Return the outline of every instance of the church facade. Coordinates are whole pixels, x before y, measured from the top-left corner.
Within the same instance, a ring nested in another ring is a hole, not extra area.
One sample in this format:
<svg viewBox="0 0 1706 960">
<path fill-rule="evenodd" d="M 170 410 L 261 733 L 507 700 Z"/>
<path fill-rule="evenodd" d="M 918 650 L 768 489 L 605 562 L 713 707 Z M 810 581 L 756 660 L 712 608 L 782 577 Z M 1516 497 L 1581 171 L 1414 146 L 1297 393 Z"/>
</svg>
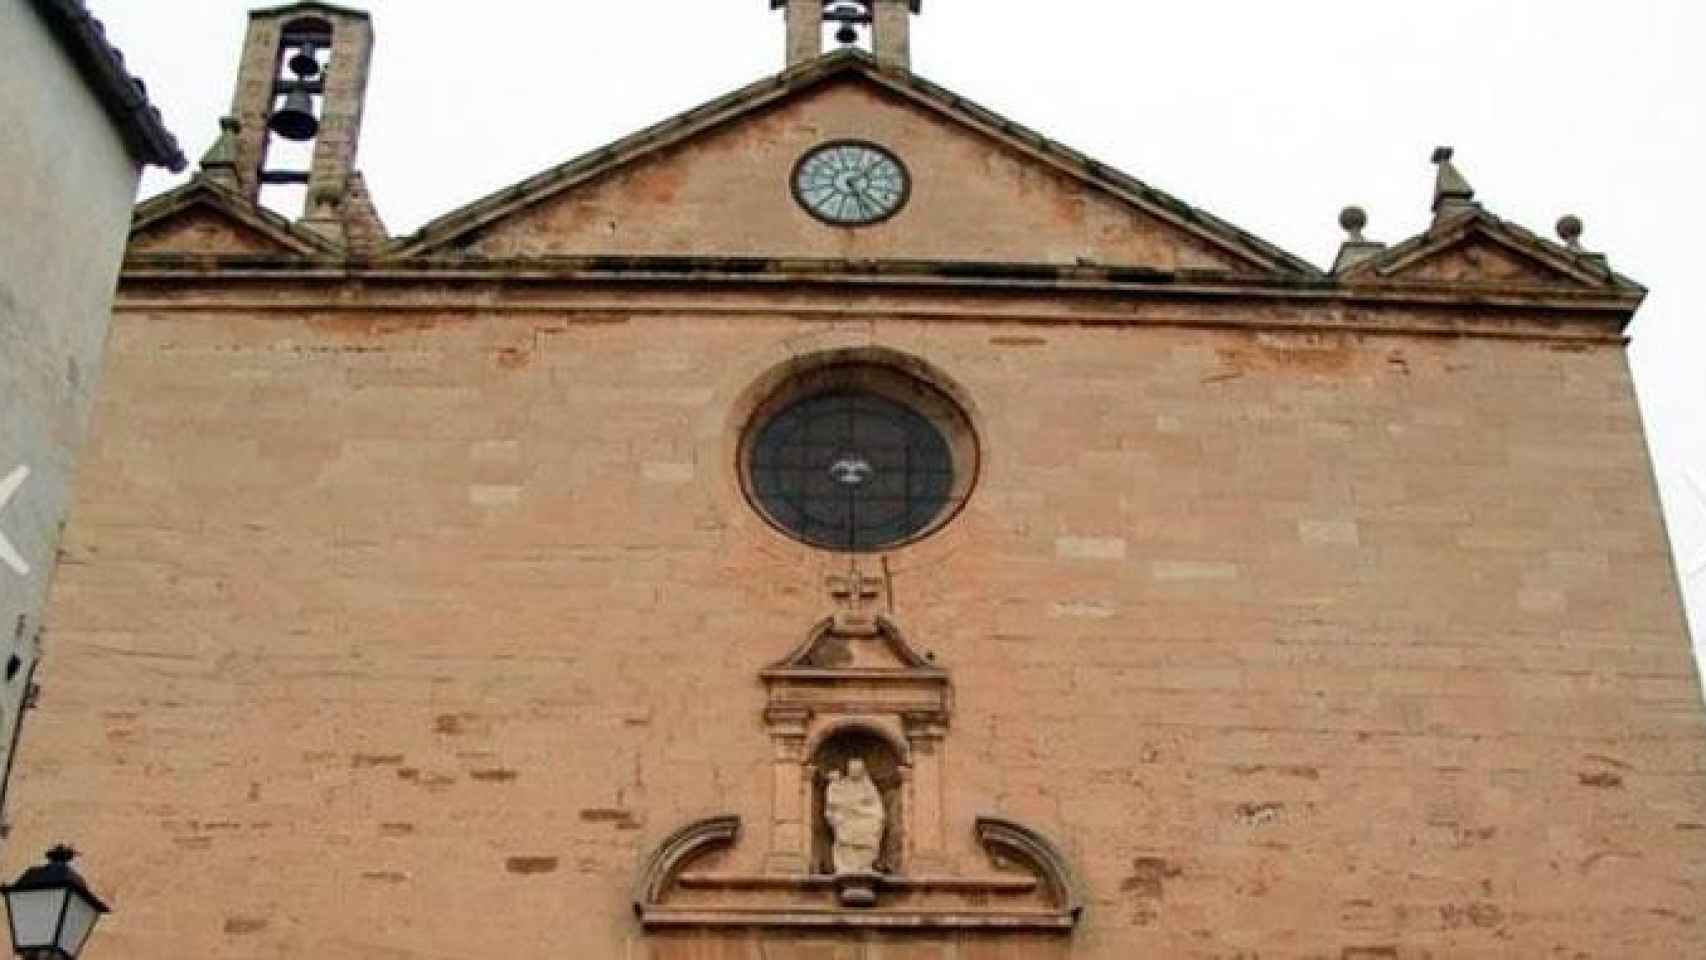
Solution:
<svg viewBox="0 0 1706 960">
<path fill-rule="evenodd" d="M 18 758 L 18 814 L 13 860 L 68 832 L 116 911 L 96 947 L 129 958 L 561 956 L 666 960 L 1677 957 L 1705 950 L 1706 721 L 1626 361 L 1623 332 L 1645 292 L 1581 246 L 1579 222 L 1545 240 L 1484 208 L 1448 149 L 1435 154 L 1435 221 L 1422 235 L 1389 247 L 1364 239 L 1356 210 L 1339 261 L 1328 271 L 911 73 L 907 33 L 917 0 L 772 0 L 788 22 L 784 71 L 454 212 L 405 237 L 389 237 L 355 165 L 373 25 L 363 12 L 312 1 L 253 13 L 232 113 L 193 181 L 138 208 L 119 295 L 106 373 L 48 621 L 40 712 Z M 304 184 L 304 217 L 288 221 L 258 203 L 265 187 Z M 268 158 L 279 137 L 313 143 L 310 170 L 281 170 Z M 872 48 L 823 52 L 824 18 Z"/>
</svg>

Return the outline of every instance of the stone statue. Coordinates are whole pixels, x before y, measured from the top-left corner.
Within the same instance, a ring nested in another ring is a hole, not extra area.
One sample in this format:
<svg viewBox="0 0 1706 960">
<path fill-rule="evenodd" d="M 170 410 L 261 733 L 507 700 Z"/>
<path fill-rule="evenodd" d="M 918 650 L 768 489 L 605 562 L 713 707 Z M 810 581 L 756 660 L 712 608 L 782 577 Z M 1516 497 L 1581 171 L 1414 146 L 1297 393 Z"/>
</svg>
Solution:
<svg viewBox="0 0 1706 960">
<path fill-rule="evenodd" d="M 868 773 L 862 760 L 854 759 L 848 762 L 845 775 L 831 771 L 825 794 L 825 817 L 833 839 L 833 864 L 837 875 L 874 873 L 876 862 L 881 853 L 885 828 L 886 812 L 883 798 Z"/>
</svg>

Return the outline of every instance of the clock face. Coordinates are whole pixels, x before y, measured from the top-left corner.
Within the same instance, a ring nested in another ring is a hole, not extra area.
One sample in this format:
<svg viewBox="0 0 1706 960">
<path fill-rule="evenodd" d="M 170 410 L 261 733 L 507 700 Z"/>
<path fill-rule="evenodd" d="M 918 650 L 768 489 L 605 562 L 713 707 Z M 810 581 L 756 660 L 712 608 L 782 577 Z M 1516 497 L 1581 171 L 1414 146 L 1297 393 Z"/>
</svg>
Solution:
<svg viewBox="0 0 1706 960">
<path fill-rule="evenodd" d="M 819 146 L 804 156 L 795 169 L 793 186 L 796 199 L 816 217 L 834 225 L 861 225 L 875 223 L 891 217 L 905 205 L 910 193 L 910 176 L 901 161 L 890 152 L 873 144 L 856 141 L 838 141 Z"/>
</svg>

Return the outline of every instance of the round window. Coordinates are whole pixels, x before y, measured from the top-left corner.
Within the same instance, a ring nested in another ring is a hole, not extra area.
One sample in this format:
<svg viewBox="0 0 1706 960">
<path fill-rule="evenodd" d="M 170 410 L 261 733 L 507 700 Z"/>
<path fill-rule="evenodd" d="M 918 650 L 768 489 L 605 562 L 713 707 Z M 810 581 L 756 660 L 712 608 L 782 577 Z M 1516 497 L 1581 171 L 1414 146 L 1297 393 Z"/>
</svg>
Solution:
<svg viewBox="0 0 1706 960">
<path fill-rule="evenodd" d="M 814 371 L 790 382 L 759 409 L 743 445 L 743 477 L 750 500 L 771 523 L 802 542 L 828 549 L 865 552 L 900 546 L 932 531 L 956 513 L 968 493 L 976 471 L 976 443 L 960 408 L 932 388 L 887 368 L 850 367 Z"/>
</svg>

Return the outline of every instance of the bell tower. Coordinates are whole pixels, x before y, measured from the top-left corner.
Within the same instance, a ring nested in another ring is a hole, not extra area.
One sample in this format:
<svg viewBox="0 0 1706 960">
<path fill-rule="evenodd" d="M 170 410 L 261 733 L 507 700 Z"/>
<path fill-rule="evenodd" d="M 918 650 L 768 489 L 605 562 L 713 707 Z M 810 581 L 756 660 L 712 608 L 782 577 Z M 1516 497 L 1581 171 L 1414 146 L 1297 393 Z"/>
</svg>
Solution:
<svg viewBox="0 0 1706 960">
<path fill-rule="evenodd" d="M 305 186 L 303 224 L 335 240 L 343 241 L 343 207 L 350 196 L 373 45 L 372 25 L 367 13 L 320 2 L 303 2 L 251 11 L 232 109 L 236 128 L 235 171 L 238 190 L 257 203 L 265 186 Z"/>
<path fill-rule="evenodd" d="M 770 0 L 771 9 L 784 8 L 786 12 L 786 64 L 791 68 L 816 58 L 824 52 L 825 25 L 835 25 L 835 41 L 844 46 L 858 46 L 868 31 L 871 51 L 882 66 L 910 71 L 910 36 L 911 16 L 922 13 L 922 0 Z"/>
</svg>

